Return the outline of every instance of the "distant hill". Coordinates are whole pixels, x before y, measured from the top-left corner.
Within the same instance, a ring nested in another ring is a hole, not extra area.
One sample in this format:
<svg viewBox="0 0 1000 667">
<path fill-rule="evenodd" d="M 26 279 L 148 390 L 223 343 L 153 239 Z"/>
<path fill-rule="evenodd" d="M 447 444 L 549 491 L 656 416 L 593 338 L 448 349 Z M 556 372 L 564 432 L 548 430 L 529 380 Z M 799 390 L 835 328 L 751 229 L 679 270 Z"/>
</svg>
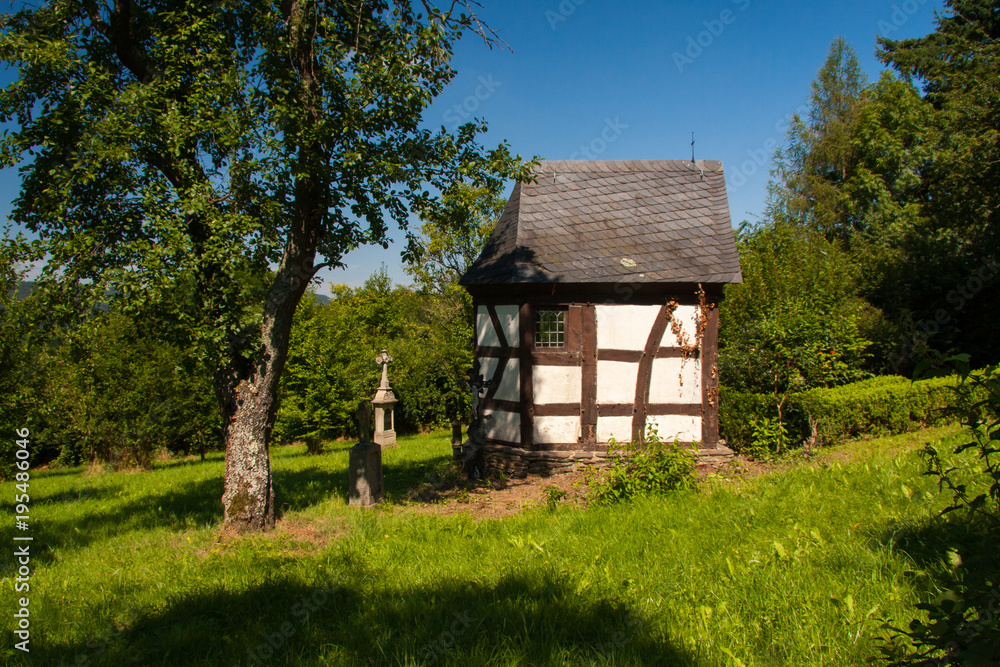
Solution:
<svg viewBox="0 0 1000 667">
<path fill-rule="evenodd" d="M 27 297 L 33 290 L 35 286 L 35 281 L 23 281 L 18 285 L 15 296 L 19 301 Z"/>
</svg>

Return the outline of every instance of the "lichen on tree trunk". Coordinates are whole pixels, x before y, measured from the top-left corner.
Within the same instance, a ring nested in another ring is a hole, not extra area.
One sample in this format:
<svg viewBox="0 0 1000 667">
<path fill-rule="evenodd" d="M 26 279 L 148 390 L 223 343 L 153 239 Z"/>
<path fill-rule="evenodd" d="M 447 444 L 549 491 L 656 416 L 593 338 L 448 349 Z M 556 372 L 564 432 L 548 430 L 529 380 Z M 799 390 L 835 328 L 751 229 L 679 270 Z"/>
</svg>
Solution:
<svg viewBox="0 0 1000 667">
<path fill-rule="evenodd" d="M 235 360 L 227 374 L 218 383 L 223 414 L 226 449 L 226 466 L 222 499 L 225 527 L 236 532 L 259 531 L 273 528 L 275 521 L 275 503 L 269 462 L 269 439 L 276 413 L 278 385 L 287 356 L 289 339 L 295 310 L 317 268 L 314 264 L 320 228 L 314 220 L 297 220 L 286 246 L 285 252 L 268 292 L 259 334 L 261 344 L 258 353 L 248 360 Z"/>
<path fill-rule="evenodd" d="M 238 532 L 267 530 L 273 527 L 275 522 L 274 494 L 271 479 L 268 445 L 268 430 L 273 417 L 268 414 L 272 411 L 268 403 L 274 400 L 268 396 L 262 395 L 251 382 L 243 381 L 237 388 L 233 413 L 225 416 L 226 463 L 222 501 L 224 509 L 224 520 L 225 526 Z"/>
</svg>

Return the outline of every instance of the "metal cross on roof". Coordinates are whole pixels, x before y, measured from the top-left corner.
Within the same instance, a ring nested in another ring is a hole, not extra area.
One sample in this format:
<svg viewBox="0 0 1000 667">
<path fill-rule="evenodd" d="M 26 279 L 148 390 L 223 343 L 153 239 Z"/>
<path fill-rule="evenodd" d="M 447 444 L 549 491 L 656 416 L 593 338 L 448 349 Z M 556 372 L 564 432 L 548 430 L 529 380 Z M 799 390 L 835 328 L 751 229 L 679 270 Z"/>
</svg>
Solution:
<svg viewBox="0 0 1000 667">
<path fill-rule="evenodd" d="M 382 364 L 382 374 L 379 389 L 389 389 L 387 370 L 388 363 L 392 362 L 393 358 L 389 355 L 387 349 L 383 349 L 380 354 L 375 360 L 376 363 Z"/>
</svg>

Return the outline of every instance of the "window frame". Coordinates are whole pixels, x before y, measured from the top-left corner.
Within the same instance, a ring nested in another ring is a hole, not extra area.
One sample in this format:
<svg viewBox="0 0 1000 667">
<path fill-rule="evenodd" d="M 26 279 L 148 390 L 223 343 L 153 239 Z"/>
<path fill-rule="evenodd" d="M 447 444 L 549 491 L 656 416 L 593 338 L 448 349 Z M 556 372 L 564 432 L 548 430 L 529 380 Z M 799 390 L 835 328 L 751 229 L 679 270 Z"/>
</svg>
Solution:
<svg viewBox="0 0 1000 667">
<path fill-rule="evenodd" d="M 533 309 L 534 339 L 534 348 L 544 350 L 566 350 L 566 329 L 568 306 L 545 306 Z M 545 317 L 554 313 L 555 317 L 549 318 Z"/>
</svg>

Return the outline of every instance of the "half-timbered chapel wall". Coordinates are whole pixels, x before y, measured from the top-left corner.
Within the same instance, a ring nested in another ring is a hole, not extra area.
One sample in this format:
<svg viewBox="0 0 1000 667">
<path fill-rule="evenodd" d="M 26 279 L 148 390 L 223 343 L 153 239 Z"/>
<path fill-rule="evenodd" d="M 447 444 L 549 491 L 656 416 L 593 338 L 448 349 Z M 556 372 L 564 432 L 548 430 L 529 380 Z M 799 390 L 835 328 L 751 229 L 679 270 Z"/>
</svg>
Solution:
<svg viewBox="0 0 1000 667">
<path fill-rule="evenodd" d="M 487 380 L 496 382 L 485 395 L 486 407 L 483 413 L 491 418 L 487 423 L 487 437 L 492 440 L 516 445 L 521 443 L 520 370 L 521 360 L 518 354 L 520 339 L 519 305 L 479 305 L 476 310 L 476 347 L 480 364 L 480 370 Z"/>
<path fill-rule="evenodd" d="M 648 426 L 656 429 L 661 439 L 701 443 L 703 447 L 715 448 L 717 440 L 717 305 L 687 297 L 685 304 L 664 296 L 639 304 L 587 304 L 535 298 L 517 305 L 496 297 L 476 302 L 476 354 L 486 379 L 495 381 L 485 396 L 485 413 L 491 416 L 486 433 L 492 443 L 526 452 L 604 452 L 608 440 L 627 441 L 644 434 Z M 565 319 L 565 342 L 558 347 L 536 347 L 534 337 L 537 311 L 562 309 Z"/>
</svg>

